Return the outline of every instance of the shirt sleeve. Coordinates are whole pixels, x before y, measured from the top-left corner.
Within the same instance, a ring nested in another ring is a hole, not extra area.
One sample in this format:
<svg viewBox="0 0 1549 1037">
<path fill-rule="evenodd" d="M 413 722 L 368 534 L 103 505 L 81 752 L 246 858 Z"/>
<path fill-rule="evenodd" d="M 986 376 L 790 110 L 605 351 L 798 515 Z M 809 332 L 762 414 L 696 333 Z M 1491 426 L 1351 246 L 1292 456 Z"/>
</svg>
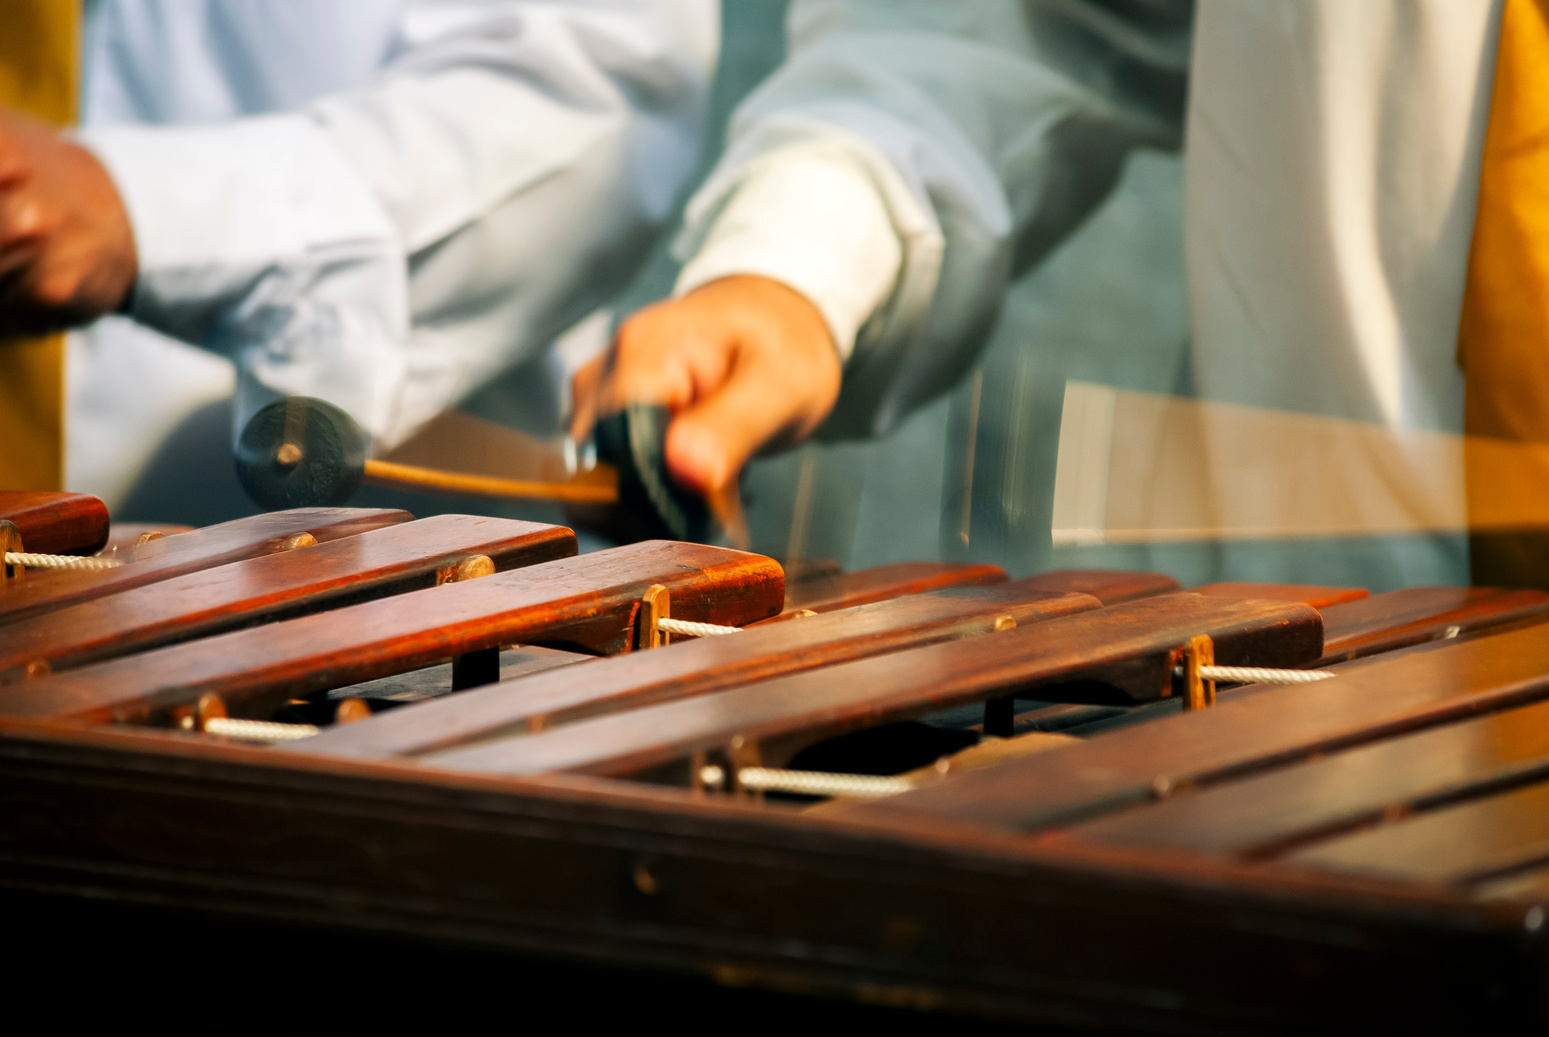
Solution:
<svg viewBox="0 0 1549 1037">
<path fill-rule="evenodd" d="M 821 311 L 846 362 L 840 403 L 820 434 L 829 437 L 880 435 L 951 384 L 970 366 L 993 324 L 1008 280 L 1037 265 L 1109 194 L 1134 146 L 1177 147 L 1180 138 L 1191 4 L 1162 0 L 1138 23 L 1110 14 L 1111 5 L 1074 0 L 1054 6 L 1000 0 L 950 6 L 927 0 L 796 0 L 789 17 L 788 61 L 735 113 L 726 154 L 690 203 L 677 248 L 686 260 L 679 291 L 731 272 L 763 274 L 803 292 Z"/>
<path fill-rule="evenodd" d="M 408 4 L 400 21 L 393 57 L 368 87 L 316 101 L 300 111 L 203 126 L 99 128 L 81 134 L 111 172 L 129 210 L 141 263 L 132 316 L 151 327 L 236 358 L 255 407 L 265 394 L 302 393 L 332 399 L 358 418 L 387 447 L 501 370 L 539 349 L 625 284 L 695 167 L 720 34 L 715 0 Z"/>
</svg>

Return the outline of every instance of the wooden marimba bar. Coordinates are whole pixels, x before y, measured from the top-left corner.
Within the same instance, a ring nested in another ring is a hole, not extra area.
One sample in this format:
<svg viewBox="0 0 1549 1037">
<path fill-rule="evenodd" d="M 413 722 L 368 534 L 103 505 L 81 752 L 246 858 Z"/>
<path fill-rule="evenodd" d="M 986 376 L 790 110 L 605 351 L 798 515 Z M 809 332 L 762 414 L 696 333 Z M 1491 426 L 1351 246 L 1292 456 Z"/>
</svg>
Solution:
<svg viewBox="0 0 1549 1037">
<path fill-rule="evenodd" d="M 773 559 L 707 546 L 653 541 L 580 556 L 568 529 L 499 519 L 321 508 L 275 513 L 124 547 L 125 565 L 93 573 L 27 571 L 0 594 L 0 885 L 79 904 L 106 897 L 312 930 L 359 931 L 633 968 L 666 968 L 730 983 L 990 1017 L 1170 1032 L 1545 1029 L 1545 913 L 1549 882 L 1549 593 L 1423 587 L 1370 596 L 1360 589 L 1223 584 L 1187 590 L 1157 574 L 1065 571 L 1011 581 L 995 567 L 912 563 L 853 573 L 811 564 L 790 585 Z M 1312 684 L 1222 686 L 1214 706 L 1183 709 L 1186 654 L 1204 636 L 1217 664 L 1331 672 Z M 39 523 L 33 498 L 23 542 L 88 553 L 107 539 L 106 514 L 60 498 L 71 519 Z M 741 630 L 653 647 L 661 616 Z"/>
</svg>

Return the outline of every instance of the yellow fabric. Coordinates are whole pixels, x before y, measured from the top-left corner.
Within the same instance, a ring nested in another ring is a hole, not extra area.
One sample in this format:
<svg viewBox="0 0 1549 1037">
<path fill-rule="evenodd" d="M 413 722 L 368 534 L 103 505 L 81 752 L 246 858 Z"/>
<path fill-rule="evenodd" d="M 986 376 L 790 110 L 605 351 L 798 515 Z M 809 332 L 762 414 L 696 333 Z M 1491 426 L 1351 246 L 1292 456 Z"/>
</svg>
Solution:
<svg viewBox="0 0 1549 1037">
<path fill-rule="evenodd" d="M 64 337 L 56 335 L 38 339 L 0 343 L 0 472 L 0 489 L 62 489 L 64 464 Z M 71 124 L 76 116 L 81 0 L 2 0 L 4 28 L 0 33 L 0 103 L 60 125 Z"/>
<path fill-rule="evenodd" d="M 1459 335 L 1458 359 L 1465 375 L 1465 430 L 1469 435 L 1549 444 L 1549 0 L 1505 0 L 1492 98 L 1482 159 L 1479 197 Z M 1475 533 L 1470 541 L 1474 583 L 1549 587 L 1549 532 Z M 1476 530 L 1489 525 L 1507 497 L 1549 493 L 1549 483 L 1542 472 L 1510 471 L 1485 462 L 1483 451 L 1464 452 L 1470 526 Z"/>
</svg>

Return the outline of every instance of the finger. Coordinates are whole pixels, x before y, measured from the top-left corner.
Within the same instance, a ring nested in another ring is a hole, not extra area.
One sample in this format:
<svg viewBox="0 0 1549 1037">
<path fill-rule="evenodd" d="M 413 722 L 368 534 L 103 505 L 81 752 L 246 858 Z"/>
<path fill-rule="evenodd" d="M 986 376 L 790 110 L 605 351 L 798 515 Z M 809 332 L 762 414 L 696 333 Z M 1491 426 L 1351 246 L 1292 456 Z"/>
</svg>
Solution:
<svg viewBox="0 0 1549 1037">
<path fill-rule="evenodd" d="M 14 130 L 14 113 L 0 107 L 0 187 L 7 186 L 25 178 L 29 169 L 18 137 Z"/>
<path fill-rule="evenodd" d="M 44 237 L 46 230 L 43 206 L 32 191 L 22 188 L 0 189 L 0 247 Z"/>
<path fill-rule="evenodd" d="M 597 415 L 597 393 L 603 377 L 606 355 L 600 355 L 584 365 L 572 376 L 570 430 L 571 438 L 579 444 L 591 435 Z"/>
<path fill-rule="evenodd" d="M 811 404 L 805 393 L 755 364 L 735 365 L 720 388 L 677 416 L 669 428 L 666 444 L 666 462 L 671 475 L 680 482 L 703 493 L 718 491 L 735 479 L 740 470 L 763 445 L 796 425 L 805 424 Z"/>
<path fill-rule="evenodd" d="M 598 413 L 610 413 L 632 404 L 653 404 L 679 411 L 719 388 L 727 376 L 735 346 L 728 333 L 717 326 L 707 326 L 682 311 L 676 303 L 644 310 L 621 326 L 613 354 L 613 363 L 597 393 Z"/>
</svg>

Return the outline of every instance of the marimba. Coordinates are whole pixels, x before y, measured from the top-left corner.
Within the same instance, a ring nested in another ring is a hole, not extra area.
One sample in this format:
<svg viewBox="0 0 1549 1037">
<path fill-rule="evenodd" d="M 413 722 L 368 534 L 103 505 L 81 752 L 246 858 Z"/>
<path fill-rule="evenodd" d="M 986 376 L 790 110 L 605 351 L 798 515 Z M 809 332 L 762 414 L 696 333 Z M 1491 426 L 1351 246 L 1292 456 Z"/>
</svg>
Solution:
<svg viewBox="0 0 1549 1037">
<path fill-rule="evenodd" d="M 1395 591 L 1229 584 L 1187 590 L 1158 574 L 1065 571 L 1013 581 L 993 566 L 914 563 L 848 574 L 817 563 L 787 575 L 773 559 L 715 547 L 657 540 L 579 556 L 569 529 L 500 519 L 335 508 L 277 512 L 199 530 L 114 542 L 116 567 L 86 573 L 26 570 L 0 590 L 0 886 L 69 909 L 88 942 L 95 903 L 139 904 L 153 918 L 237 918 L 296 935 L 289 971 L 304 968 L 307 933 L 350 932 L 419 944 L 707 977 L 716 983 L 982 1018 L 1170 1032 L 1544 1029 L 1549 847 L 1549 593 L 1444 587 Z M 106 515 L 80 499 L 5 501 L 22 547 L 90 554 L 107 540 Z M 1309 683 L 1209 683 L 1213 665 L 1332 675 Z"/>
</svg>

